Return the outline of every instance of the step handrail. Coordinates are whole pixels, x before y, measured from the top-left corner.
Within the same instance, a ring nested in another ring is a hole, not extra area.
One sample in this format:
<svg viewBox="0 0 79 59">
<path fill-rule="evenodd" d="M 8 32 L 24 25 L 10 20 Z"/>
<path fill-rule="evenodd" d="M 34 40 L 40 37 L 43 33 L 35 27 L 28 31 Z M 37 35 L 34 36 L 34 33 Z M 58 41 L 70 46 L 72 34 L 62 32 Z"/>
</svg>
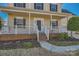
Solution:
<svg viewBox="0 0 79 59">
<path fill-rule="evenodd" d="M 35 23 L 35 27 L 37 35 L 37 41 L 39 41 L 39 31 L 37 25 Z"/>
<path fill-rule="evenodd" d="M 49 28 L 48 30 L 47 26 L 42 26 L 42 31 L 43 29 L 42 33 L 43 31 L 46 36 L 48 41 L 49 39 Z"/>
<path fill-rule="evenodd" d="M 46 34 L 47 40 L 49 40 L 49 29 L 47 27 L 43 26 L 42 25 L 42 29 L 45 34 Z M 37 32 L 37 39 L 39 42 L 39 31 L 37 25 L 35 25 L 35 28 Z"/>
<path fill-rule="evenodd" d="M 45 28 L 44 33 L 46 34 L 47 38 L 48 41 L 49 39 L 49 29 L 48 28 L 44 26 L 44 30 Z"/>
</svg>

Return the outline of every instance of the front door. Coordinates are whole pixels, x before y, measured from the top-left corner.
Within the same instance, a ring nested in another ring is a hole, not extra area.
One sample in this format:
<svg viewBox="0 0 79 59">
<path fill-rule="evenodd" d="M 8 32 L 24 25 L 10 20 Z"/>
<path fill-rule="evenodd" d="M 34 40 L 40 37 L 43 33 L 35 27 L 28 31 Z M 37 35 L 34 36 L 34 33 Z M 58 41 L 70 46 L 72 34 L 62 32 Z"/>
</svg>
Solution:
<svg viewBox="0 0 79 59">
<path fill-rule="evenodd" d="M 41 31 L 41 20 L 37 20 L 36 26 L 37 25 L 39 31 Z"/>
<path fill-rule="evenodd" d="M 35 21 L 35 26 L 37 26 L 37 28 L 41 33 L 43 31 L 44 21 L 44 20 L 40 18 L 36 18 Z"/>
</svg>

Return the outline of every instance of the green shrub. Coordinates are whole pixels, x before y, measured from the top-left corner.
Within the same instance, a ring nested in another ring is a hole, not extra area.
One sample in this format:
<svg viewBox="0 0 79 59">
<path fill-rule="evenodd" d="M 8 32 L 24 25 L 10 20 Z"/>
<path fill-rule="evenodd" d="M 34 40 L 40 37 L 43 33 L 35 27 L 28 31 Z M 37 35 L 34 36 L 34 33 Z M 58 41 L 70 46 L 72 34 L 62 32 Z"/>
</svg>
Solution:
<svg viewBox="0 0 79 59">
<path fill-rule="evenodd" d="M 64 40 L 69 38 L 68 34 L 66 33 L 60 33 L 56 34 L 50 35 L 50 40 Z"/>
<path fill-rule="evenodd" d="M 64 39 L 68 39 L 69 37 L 67 33 L 64 33 Z"/>
<path fill-rule="evenodd" d="M 79 17 L 73 17 L 71 18 L 70 18 L 67 24 L 67 29 L 71 31 L 79 31 Z"/>
<path fill-rule="evenodd" d="M 60 39 L 68 39 L 69 37 L 67 33 L 61 33 L 56 36 Z"/>
<path fill-rule="evenodd" d="M 0 25 L 0 31 L 2 27 L 2 26 L 1 22 Z"/>
<path fill-rule="evenodd" d="M 74 31 L 78 31 L 79 33 L 79 17 L 71 17 L 68 21 L 67 26 L 67 30 L 71 31 L 71 37 L 73 37 L 72 31 L 73 32 Z"/>
<path fill-rule="evenodd" d="M 2 20 L 3 20 L 0 16 L 0 31 L 2 27 Z"/>
<path fill-rule="evenodd" d="M 21 44 L 23 45 L 22 46 L 29 48 L 33 47 L 33 44 L 30 42 L 25 42 Z"/>
</svg>

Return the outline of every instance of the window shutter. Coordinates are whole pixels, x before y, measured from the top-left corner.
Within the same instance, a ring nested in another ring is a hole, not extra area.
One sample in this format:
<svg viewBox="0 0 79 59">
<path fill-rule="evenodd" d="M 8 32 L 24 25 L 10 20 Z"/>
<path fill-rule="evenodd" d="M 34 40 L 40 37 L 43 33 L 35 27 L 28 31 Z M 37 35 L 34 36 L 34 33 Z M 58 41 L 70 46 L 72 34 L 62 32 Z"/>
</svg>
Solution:
<svg viewBox="0 0 79 59">
<path fill-rule="evenodd" d="M 26 5 L 24 2 L 23 5 L 24 9 Z"/>
</svg>

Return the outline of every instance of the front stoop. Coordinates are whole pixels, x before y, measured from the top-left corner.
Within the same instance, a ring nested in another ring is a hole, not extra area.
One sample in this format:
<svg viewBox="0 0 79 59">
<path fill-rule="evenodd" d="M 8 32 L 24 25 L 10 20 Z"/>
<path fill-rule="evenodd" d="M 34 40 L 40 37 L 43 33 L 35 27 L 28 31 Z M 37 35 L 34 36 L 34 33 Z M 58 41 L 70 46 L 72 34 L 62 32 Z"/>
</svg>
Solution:
<svg viewBox="0 0 79 59">
<path fill-rule="evenodd" d="M 47 39 L 47 38 L 45 33 L 41 33 L 40 31 L 39 36 L 39 41 L 46 41 Z"/>
</svg>

